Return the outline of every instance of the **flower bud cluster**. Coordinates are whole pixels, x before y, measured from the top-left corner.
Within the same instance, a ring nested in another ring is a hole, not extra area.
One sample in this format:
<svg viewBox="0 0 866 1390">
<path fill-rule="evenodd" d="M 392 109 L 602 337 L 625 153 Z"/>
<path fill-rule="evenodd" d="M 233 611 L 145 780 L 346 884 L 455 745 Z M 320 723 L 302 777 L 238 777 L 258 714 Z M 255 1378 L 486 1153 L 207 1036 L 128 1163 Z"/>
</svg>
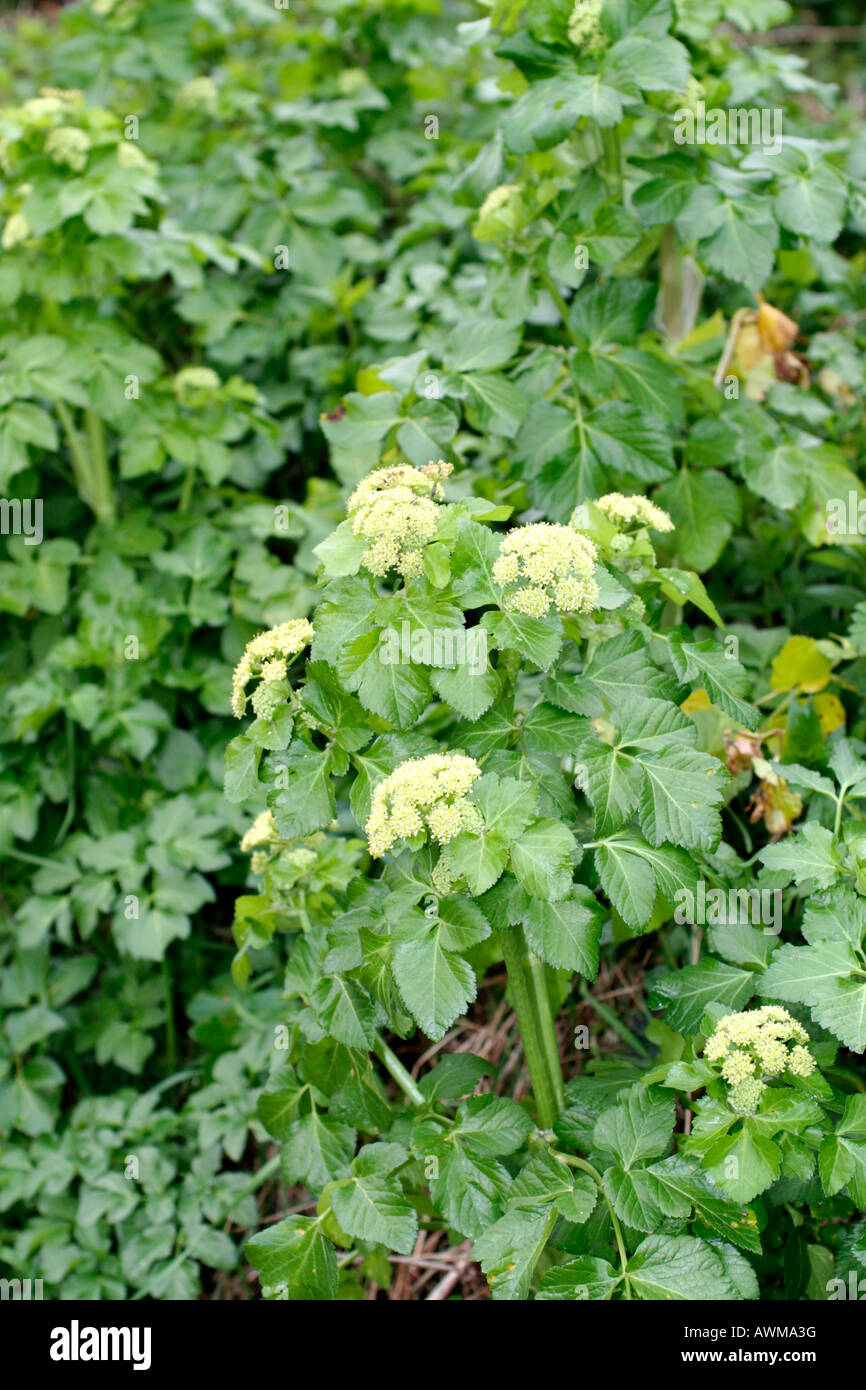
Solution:
<svg viewBox="0 0 866 1390">
<path fill-rule="evenodd" d="M 592 611 L 600 594 L 593 574 L 597 551 L 591 540 L 566 526 L 549 523 L 533 523 L 511 531 L 501 540 L 499 555 L 492 568 L 492 575 L 496 583 L 507 589 L 504 606 L 532 617 L 545 617 L 552 605 L 561 613 Z"/>
<path fill-rule="evenodd" d="M 264 844 L 268 844 L 280 838 L 271 810 L 265 810 L 257 816 L 252 825 L 245 833 L 240 842 L 240 848 L 242 852 L 248 852 L 253 849 Z"/>
<path fill-rule="evenodd" d="M 371 856 L 378 859 L 391 848 L 396 841 L 427 833 L 439 844 L 446 844 L 463 830 L 477 830 L 482 827 L 479 809 L 465 797 L 482 770 L 474 759 L 459 753 L 444 753 L 404 761 L 378 785 L 373 792 L 370 812 L 365 828 Z"/>
<path fill-rule="evenodd" d="M 709 1064 L 719 1064 L 719 1073 L 729 1087 L 728 1102 L 734 1111 L 747 1114 L 755 1111 L 766 1088 L 766 1079 L 786 1074 L 806 1078 L 816 1070 L 815 1059 L 808 1050 L 809 1035 L 800 1023 L 780 1006 L 766 1005 L 760 1008 L 724 1016 L 716 1025 L 705 1046 L 704 1057 Z"/>
<path fill-rule="evenodd" d="M 625 525 L 638 524 L 662 532 L 671 532 L 674 528 L 674 524 L 669 514 L 641 495 L 626 496 L 616 491 L 595 500 L 594 504 L 612 523 Z"/>
<path fill-rule="evenodd" d="M 417 469 L 409 465 L 376 470 L 360 482 L 348 502 L 347 511 L 353 522 L 353 533 L 371 541 L 361 560 L 370 573 L 382 577 L 395 568 L 405 579 L 423 574 L 423 549 L 436 535 L 440 517 L 438 505 L 443 496 L 441 481 L 453 471 L 453 465 L 440 460 Z"/>
<path fill-rule="evenodd" d="M 285 679 L 289 659 L 304 649 L 314 638 L 314 626 L 306 619 L 293 619 L 258 635 L 249 642 L 233 674 L 232 689 L 232 710 L 236 717 L 242 717 L 246 707 L 246 685 L 256 675 L 265 683 Z"/>
</svg>

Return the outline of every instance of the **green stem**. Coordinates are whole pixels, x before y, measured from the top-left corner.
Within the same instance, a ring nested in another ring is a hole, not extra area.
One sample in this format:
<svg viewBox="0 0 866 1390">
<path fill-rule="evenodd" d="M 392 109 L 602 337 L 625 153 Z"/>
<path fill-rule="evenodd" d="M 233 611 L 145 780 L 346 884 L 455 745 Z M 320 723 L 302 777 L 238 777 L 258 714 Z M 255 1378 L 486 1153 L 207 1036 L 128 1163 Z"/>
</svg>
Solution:
<svg viewBox="0 0 866 1390">
<path fill-rule="evenodd" d="M 373 1050 L 391 1076 L 398 1084 L 412 1104 L 416 1106 L 425 1106 L 425 1098 L 410 1074 L 377 1031 L 374 1037 Z"/>
<path fill-rule="evenodd" d="M 570 339 L 572 337 L 569 325 L 569 307 L 552 277 L 546 270 L 540 270 L 539 275 L 540 281 L 553 300 L 561 317 L 564 328 Z"/>
<path fill-rule="evenodd" d="M 562 1162 L 586 1172 L 594 1179 L 607 1206 L 613 1230 L 624 1278 L 626 1300 L 631 1300 L 631 1293 L 627 1270 L 628 1258 L 620 1224 L 605 1190 L 601 1174 L 587 1161 L 572 1155 L 554 1151 L 554 1156 Z"/>
<path fill-rule="evenodd" d="M 581 981 L 579 988 L 580 995 L 594 1010 L 617 1034 L 628 1045 L 640 1055 L 647 1059 L 651 1057 L 650 1051 L 640 1039 L 621 1021 L 614 1011 L 592 994 L 585 981 Z"/>
<path fill-rule="evenodd" d="M 78 491 L 82 501 L 95 510 L 90 461 L 89 455 L 83 439 L 75 424 L 72 413 L 64 401 L 57 399 L 54 404 L 64 431 Z"/>
<path fill-rule="evenodd" d="M 529 951 L 522 928 L 518 925 L 500 932 L 503 957 L 506 965 L 510 998 L 516 1014 L 541 1128 L 551 1129 L 563 1106 L 562 1073 L 558 1055 L 549 998 L 543 973 L 534 968 L 541 965 Z"/>
<path fill-rule="evenodd" d="M 108 465 L 102 420 L 93 410 L 86 410 L 87 443 L 82 435 L 66 402 L 58 398 L 54 403 L 65 435 L 77 488 L 82 501 L 91 508 L 100 521 L 110 522 L 115 519 L 115 502 Z"/>
<path fill-rule="evenodd" d="M 622 159 L 620 133 L 615 127 L 609 127 L 601 130 L 602 144 L 603 151 L 601 165 L 602 172 L 609 182 L 618 187 L 622 180 Z"/>
<path fill-rule="evenodd" d="M 92 470 L 94 489 L 94 509 L 98 518 L 105 522 L 113 522 L 116 517 L 116 504 L 106 448 L 103 421 L 95 411 L 88 409 L 85 413 L 85 418 Z"/>
<path fill-rule="evenodd" d="M 246 1197 L 257 1190 L 274 1174 L 279 1170 L 281 1161 L 281 1154 L 278 1153 L 259 1168 L 249 1183 L 233 1196 L 232 1210 Z"/>
<path fill-rule="evenodd" d="M 562 1068 L 555 1028 L 555 1022 L 551 1005 L 544 962 L 533 953 L 529 952 L 528 959 L 536 1005 L 536 1010 L 540 1027 L 540 1035 L 544 1050 L 549 1075 L 552 1079 L 556 1096 L 557 1114 L 563 1109 L 564 1103 Z"/>
</svg>

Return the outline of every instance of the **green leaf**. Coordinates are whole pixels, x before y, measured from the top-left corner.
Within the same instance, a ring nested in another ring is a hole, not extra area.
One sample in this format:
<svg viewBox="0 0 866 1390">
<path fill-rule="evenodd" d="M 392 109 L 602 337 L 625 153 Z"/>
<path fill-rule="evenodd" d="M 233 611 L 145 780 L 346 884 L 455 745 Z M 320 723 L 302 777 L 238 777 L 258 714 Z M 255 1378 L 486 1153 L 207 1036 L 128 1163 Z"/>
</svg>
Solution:
<svg viewBox="0 0 866 1390">
<path fill-rule="evenodd" d="M 815 822 L 808 822 L 798 831 L 793 831 L 783 840 L 765 847 L 758 856 L 767 868 L 775 872 L 786 872 L 796 884 L 813 883 L 819 888 L 829 888 L 835 883 L 842 871 L 832 832 Z"/>
<path fill-rule="evenodd" d="M 552 902 L 565 897 L 571 888 L 576 848 L 574 838 L 566 826 L 557 821 L 542 818 L 531 823 L 511 846 L 511 866 L 518 880 L 532 896 Z"/>
<path fill-rule="evenodd" d="M 286 752 L 273 755 L 268 767 L 269 781 L 271 772 L 277 777 L 277 787 L 268 793 L 268 802 L 281 837 L 287 839 L 303 837 L 327 825 L 335 817 L 336 807 L 330 768 L 330 754 L 326 751 L 319 751 L 299 741 L 291 745 Z"/>
<path fill-rule="evenodd" d="M 627 1278 L 632 1289 L 640 1299 L 658 1301 L 676 1300 L 689 1301 L 739 1300 L 744 1296 L 731 1276 L 719 1251 L 700 1239 L 689 1236 L 649 1235 L 639 1246 L 627 1263 Z M 752 1275 L 749 1297 L 758 1297 L 757 1282 Z"/>
<path fill-rule="evenodd" d="M 229 801 L 242 802 L 250 798 L 255 792 L 258 786 L 257 770 L 261 751 L 249 737 L 239 736 L 229 742 L 226 748 L 224 794 Z"/>
<path fill-rule="evenodd" d="M 245 1248 L 248 1259 L 259 1272 L 261 1282 L 273 1286 L 287 1284 L 290 1300 L 336 1301 L 339 1280 L 335 1248 L 325 1236 L 317 1219 L 299 1215 L 286 1218 L 277 1224 L 262 1229 L 248 1241 Z"/>
<path fill-rule="evenodd" d="M 509 855 L 509 842 L 503 836 L 485 831 L 477 835 L 463 832 L 448 843 L 443 849 L 443 856 L 454 878 L 464 878 L 472 895 L 477 896 L 485 892 L 499 879 L 507 864 Z"/>
<path fill-rule="evenodd" d="M 533 1122 L 527 1111 L 509 1099 L 488 1095 L 468 1097 L 459 1108 L 453 1135 L 472 1155 L 495 1157 L 513 1153 L 523 1145 L 533 1130 Z"/>
<path fill-rule="evenodd" d="M 617 912 L 632 929 L 641 931 L 651 920 L 656 899 L 656 883 L 651 866 L 640 858 L 636 862 L 620 841 L 611 841 L 595 850 L 595 864 L 604 891 Z"/>
<path fill-rule="evenodd" d="M 700 572 L 710 569 L 719 558 L 741 517 L 739 495 L 735 484 L 724 474 L 714 469 L 695 470 L 683 467 L 672 481 L 664 483 L 653 499 L 670 514 L 676 528 L 676 546 L 678 557 L 683 564 Z"/>
<path fill-rule="evenodd" d="M 601 925 L 601 915 L 592 892 L 582 885 L 575 885 L 573 891 L 562 900 L 553 902 L 532 898 L 525 914 L 521 919 L 530 949 L 552 967 L 579 973 L 588 979 L 593 980 L 598 972 Z"/>
<path fill-rule="evenodd" d="M 651 1008 L 668 1008 L 667 1020 L 670 1026 L 686 1034 L 696 1033 L 707 1006 L 716 1003 L 726 1006 L 733 1012 L 741 1010 L 755 992 L 759 979 L 753 971 L 737 968 L 714 959 L 708 958 L 658 979 L 653 986 L 649 1001 Z"/>
<path fill-rule="evenodd" d="M 356 1132 L 353 1128 L 315 1110 L 292 1124 L 281 1151 L 281 1165 L 284 1178 L 289 1184 L 301 1182 L 313 1191 L 321 1190 L 328 1182 L 344 1174 L 355 1148 Z"/>
<path fill-rule="evenodd" d="M 785 177 L 775 200 L 775 214 L 782 226 L 795 233 L 827 244 L 836 241 L 842 228 L 847 200 L 846 180 L 840 171 L 824 163 L 820 163 L 797 175 Z"/>
<path fill-rule="evenodd" d="M 340 523 L 328 537 L 313 549 L 322 566 L 324 575 L 330 579 L 356 575 L 361 566 L 362 555 L 369 549 L 370 542 L 367 538 L 354 534 L 352 520 L 346 519 Z"/>
<path fill-rule="evenodd" d="M 311 1000 L 321 1024 L 330 1036 L 349 1047 L 372 1049 L 374 1037 L 374 1007 L 369 997 L 356 982 L 337 975 L 330 975 L 321 979 L 314 989 Z"/>
<path fill-rule="evenodd" d="M 546 669 L 553 663 L 562 645 L 562 628 L 559 618 L 543 619 L 528 617 L 517 612 L 486 612 L 481 619 L 481 625 L 490 635 L 493 646 L 500 649 L 516 651 L 541 669 Z"/>
<path fill-rule="evenodd" d="M 393 973 L 404 1001 L 418 1024 L 429 1038 L 438 1042 L 456 1019 L 466 1011 L 467 1006 L 476 996 L 476 981 L 474 969 L 455 951 L 446 949 L 442 923 L 435 918 L 429 930 L 423 930 L 408 941 L 398 941 L 393 951 Z"/>
<path fill-rule="evenodd" d="M 542 1279 L 535 1299 L 542 1301 L 607 1301 L 621 1281 L 621 1277 L 605 1259 L 585 1256 L 546 1271 Z"/>
<path fill-rule="evenodd" d="M 349 1235 L 365 1241 L 379 1243 L 402 1254 L 410 1254 L 414 1246 L 418 1228 L 417 1214 L 401 1190 L 398 1181 L 373 1174 L 360 1174 L 356 1172 L 352 1179 L 334 1189 L 331 1194 L 331 1207 L 342 1229 Z"/>
<path fill-rule="evenodd" d="M 356 692 L 361 703 L 365 708 L 402 728 L 412 725 L 428 704 L 430 697 L 429 679 L 425 669 L 410 662 L 384 660 L 380 639 L 381 629 L 377 628 L 351 641 L 344 649 L 337 665 L 339 678 L 349 690 Z"/>
<path fill-rule="evenodd" d="M 743 698 L 748 690 L 748 676 L 743 666 L 730 656 L 711 639 L 698 643 L 684 643 L 672 637 L 669 646 L 672 661 L 678 678 L 696 688 L 704 687 L 710 700 L 732 718 L 749 729 L 757 728 L 759 712 Z"/>
<path fill-rule="evenodd" d="M 474 670 L 464 665 L 453 670 L 442 669 L 431 671 L 430 681 L 433 688 L 445 703 L 466 719 L 474 722 L 496 701 L 501 689 L 500 679 L 488 664 L 482 671 Z"/>
<path fill-rule="evenodd" d="M 782 1155 L 778 1145 L 758 1130 L 754 1119 L 747 1116 L 738 1132 L 718 1138 L 709 1148 L 703 1157 L 702 1164 L 714 1182 L 738 1202 L 748 1203 L 770 1186 L 779 1175 Z"/>
<path fill-rule="evenodd" d="M 437 1210 L 446 1222 L 466 1237 L 475 1238 L 498 1219 L 510 1179 L 506 1168 L 495 1158 L 470 1155 L 459 1144 L 449 1145 L 422 1140 L 417 1147 L 422 1158 L 433 1158 L 438 1161 L 429 1182 L 431 1196 Z"/>
<path fill-rule="evenodd" d="M 457 373 L 488 371 L 505 366 L 516 353 L 522 334 L 520 328 L 508 327 L 501 319 L 475 318 L 455 329 L 447 341 L 443 350 L 442 360 L 448 370 Z"/>
<path fill-rule="evenodd" d="M 800 947 L 785 943 L 778 948 L 760 982 L 761 996 L 807 1005 L 818 1023 L 832 1032 L 853 1051 L 866 1052 L 866 953 L 862 947 L 866 929 L 866 904 L 848 888 L 837 890 L 832 901 L 810 905 L 804 917 L 803 934 L 808 944 Z"/>
<path fill-rule="evenodd" d="M 658 1157 L 664 1153 L 670 1141 L 674 1125 L 675 1113 L 672 1099 L 656 1088 L 634 1090 L 615 1106 L 602 1112 L 594 1128 L 594 1147 L 613 1154 L 626 1169 L 647 1158 Z"/>
</svg>

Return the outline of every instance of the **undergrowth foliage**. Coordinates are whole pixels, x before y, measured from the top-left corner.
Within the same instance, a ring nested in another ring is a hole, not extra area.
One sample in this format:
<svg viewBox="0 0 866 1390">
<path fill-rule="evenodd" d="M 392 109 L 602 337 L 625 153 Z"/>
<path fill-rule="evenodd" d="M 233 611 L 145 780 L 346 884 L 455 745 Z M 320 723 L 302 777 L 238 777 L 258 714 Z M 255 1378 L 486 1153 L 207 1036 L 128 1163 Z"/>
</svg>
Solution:
<svg viewBox="0 0 866 1390">
<path fill-rule="evenodd" d="M 62 1298 L 355 1298 L 382 1288 L 422 1234 L 470 1249 L 495 1299 L 828 1299 L 866 1275 L 866 829 L 866 495 L 862 475 L 866 139 L 829 73 L 750 37 L 788 17 L 784 0 L 520 0 L 270 5 L 254 0 L 77 0 L 50 22 L 28 17 L 0 28 L 0 609 L 8 619 L 0 678 L 0 1105 L 3 1274 L 40 1278 Z M 503 994 L 520 1033 L 506 1067 L 473 1055 L 462 1028 Z M 602 970 L 629 987 L 599 999 L 590 987 Z"/>
</svg>

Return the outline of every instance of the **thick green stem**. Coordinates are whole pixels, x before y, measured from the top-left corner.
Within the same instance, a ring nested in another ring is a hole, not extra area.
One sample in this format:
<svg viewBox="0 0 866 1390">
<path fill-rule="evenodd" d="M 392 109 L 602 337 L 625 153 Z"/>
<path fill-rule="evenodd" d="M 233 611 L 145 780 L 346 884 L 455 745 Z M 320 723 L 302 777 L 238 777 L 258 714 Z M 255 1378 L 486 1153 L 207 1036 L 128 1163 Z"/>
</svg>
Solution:
<svg viewBox="0 0 866 1390">
<path fill-rule="evenodd" d="M 114 491 L 109 468 L 102 418 L 94 411 L 89 409 L 85 413 L 85 417 L 92 473 L 94 496 L 94 510 L 100 521 L 113 522 L 116 516 L 116 507 Z"/>
<path fill-rule="evenodd" d="M 552 1127 L 563 1106 L 563 1083 L 549 998 L 542 964 L 528 949 L 522 928 L 518 925 L 500 932 L 503 956 L 507 970 L 510 998 L 515 1010 L 541 1127 L 548 1130 Z"/>
<path fill-rule="evenodd" d="M 99 521 L 110 522 L 116 518 L 115 502 L 105 447 L 103 425 L 100 417 L 90 409 L 84 413 L 87 432 L 87 441 L 78 429 L 71 411 L 64 401 L 56 399 L 55 406 L 64 431 L 77 487 L 81 498 L 93 510 Z"/>
<path fill-rule="evenodd" d="M 373 1046 L 373 1050 L 393 1078 L 413 1105 L 422 1107 L 425 1103 L 425 1098 L 410 1074 L 384 1040 L 380 1034 L 376 1033 Z"/>
</svg>

